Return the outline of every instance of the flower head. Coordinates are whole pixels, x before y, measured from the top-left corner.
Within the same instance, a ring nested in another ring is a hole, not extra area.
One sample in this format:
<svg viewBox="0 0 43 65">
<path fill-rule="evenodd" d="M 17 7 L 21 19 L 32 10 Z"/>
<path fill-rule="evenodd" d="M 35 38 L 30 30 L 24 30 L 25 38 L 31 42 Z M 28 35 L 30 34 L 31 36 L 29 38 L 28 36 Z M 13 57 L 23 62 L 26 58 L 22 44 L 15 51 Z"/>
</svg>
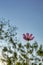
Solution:
<svg viewBox="0 0 43 65">
<path fill-rule="evenodd" d="M 25 33 L 27 34 L 23 34 L 23 39 L 28 40 L 26 41 L 30 41 L 34 39 L 34 38 L 33 34 Z"/>
</svg>

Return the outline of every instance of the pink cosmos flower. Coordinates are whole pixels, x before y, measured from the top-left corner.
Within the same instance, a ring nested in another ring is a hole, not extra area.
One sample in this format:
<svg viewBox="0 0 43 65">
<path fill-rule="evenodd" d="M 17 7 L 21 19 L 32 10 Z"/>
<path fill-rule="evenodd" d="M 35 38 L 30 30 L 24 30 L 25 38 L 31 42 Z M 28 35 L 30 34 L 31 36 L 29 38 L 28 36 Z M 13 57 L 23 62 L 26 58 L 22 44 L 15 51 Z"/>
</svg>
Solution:
<svg viewBox="0 0 43 65">
<path fill-rule="evenodd" d="M 30 41 L 34 39 L 34 38 L 33 34 L 25 33 L 27 34 L 23 34 L 23 39 L 28 40 L 26 41 Z"/>
</svg>

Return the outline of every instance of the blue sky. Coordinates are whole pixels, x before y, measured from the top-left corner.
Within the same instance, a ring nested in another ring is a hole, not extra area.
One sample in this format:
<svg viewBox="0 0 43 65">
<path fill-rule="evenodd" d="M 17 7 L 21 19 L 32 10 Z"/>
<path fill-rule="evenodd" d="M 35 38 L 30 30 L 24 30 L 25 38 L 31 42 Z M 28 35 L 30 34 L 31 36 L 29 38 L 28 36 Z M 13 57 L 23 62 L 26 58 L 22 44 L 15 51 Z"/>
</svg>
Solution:
<svg viewBox="0 0 43 65">
<path fill-rule="evenodd" d="M 16 25 L 18 28 L 17 33 L 18 31 L 18 37 L 21 41 L 22 39 L 22 34 L 27 32 L 31 33 L 35 36 L 35 40 L 41 43 L 43 43 L 43 0 L 0 0 L 0 18 L 3 17 L 10 20 L 12 24 Z"/>
</svg>

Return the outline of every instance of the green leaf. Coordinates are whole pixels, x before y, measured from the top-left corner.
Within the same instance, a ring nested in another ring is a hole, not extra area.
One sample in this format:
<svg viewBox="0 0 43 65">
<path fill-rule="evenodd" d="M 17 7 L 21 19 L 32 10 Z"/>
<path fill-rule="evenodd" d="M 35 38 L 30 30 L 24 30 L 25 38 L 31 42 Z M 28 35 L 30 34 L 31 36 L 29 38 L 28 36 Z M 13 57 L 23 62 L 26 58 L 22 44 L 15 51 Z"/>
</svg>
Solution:
<svg viewBox="0 0 43 65">
<path fill-rule="evenodd" d="M 37 53 L 39 56 L 43 56 L 43 51 L 42 50 L 38 50 Z"/>
<path fill-rule="evenodd" d="M 30 47 L 30 43 L 26 43 L 28 44 L 24 45 L 28 50 Z"/>
<path fill-rule="evenodd" d="M 43 56 L 43 49 L 42 45 L 40 45 L 39 50 L 38 49 L 37 53 L 39 56 Z"/>
<path fill-rule="evenodd" d="M 3 50 L 4 52 L 8 51 L 7 47 L 4 47 Z"/>
<path fill-rule="evenodd" d="M 20 49 L 21 52 L 25 53 L 25 50 L 24 49 Z"/>
<path fill-rule="evenodd" d="M 11 60 L 8 56 L 7 61 L 7 65 L 12 65 Z"/>
<path fill-rule="evenodd" d="M 23 65 L 19 62 L 16 62 L 16 65 Z"/>
<path fill-rule="evenodd" d="M 22 53 L 20 54 L 26 59 L 28 59 L 27 55 Z"/>
</svg>

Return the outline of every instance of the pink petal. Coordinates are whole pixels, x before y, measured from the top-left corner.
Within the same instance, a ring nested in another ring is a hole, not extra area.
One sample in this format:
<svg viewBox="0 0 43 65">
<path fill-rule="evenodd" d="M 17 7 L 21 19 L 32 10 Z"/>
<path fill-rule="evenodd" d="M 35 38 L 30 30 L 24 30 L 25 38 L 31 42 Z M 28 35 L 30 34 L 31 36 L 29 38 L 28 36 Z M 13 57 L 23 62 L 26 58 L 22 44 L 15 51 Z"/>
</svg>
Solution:
<svg viewBox="0 0 43 65">
<path fill-rule="evenodd" d="M 32 35 L 31 33 L 29 37 L 32 37 L 33 33 Z"/>
<path fill-rule="evenodd" d="M 29 33 L 26 33 L 27 36 L 29 36 Z"/>
<path fill-rule="evenodd" d="M 35 38 L 33 37 L 29 38 L 32 40 Z"/>
</svg>

